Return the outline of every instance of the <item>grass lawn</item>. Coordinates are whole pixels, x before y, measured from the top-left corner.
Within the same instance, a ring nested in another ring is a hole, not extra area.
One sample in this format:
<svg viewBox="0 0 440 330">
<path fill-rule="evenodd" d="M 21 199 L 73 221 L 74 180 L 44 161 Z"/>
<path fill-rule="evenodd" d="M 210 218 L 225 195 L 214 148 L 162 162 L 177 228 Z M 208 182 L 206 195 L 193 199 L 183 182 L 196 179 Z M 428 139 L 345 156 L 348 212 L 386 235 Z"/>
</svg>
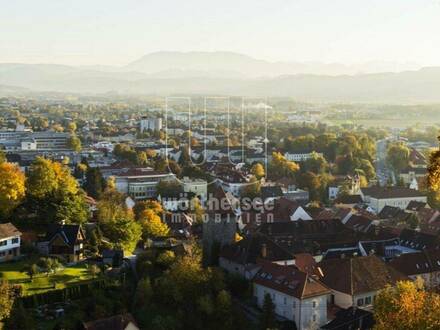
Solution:
<svg viewBox="0 0 440 330">
<path fill-rule="evenodd" d="M 85 265 L 81 264 L 75 266 L 71 266 L 58 270 L 55 274 L 51 274 L 48 276 L 44 273 L 35 275 L 32 281 L 26 273 L 21 271 L 27 266 L 37 261 L 28 259 L 19 261 L 0 264 L 0 279 L 5 279 L 12 284 L 19 284 L 23 286 L 23 295 L 30 295 L 56 289 L 61 289 L 71 284 L 89 280 L 92 278 Z"/>
</svg>

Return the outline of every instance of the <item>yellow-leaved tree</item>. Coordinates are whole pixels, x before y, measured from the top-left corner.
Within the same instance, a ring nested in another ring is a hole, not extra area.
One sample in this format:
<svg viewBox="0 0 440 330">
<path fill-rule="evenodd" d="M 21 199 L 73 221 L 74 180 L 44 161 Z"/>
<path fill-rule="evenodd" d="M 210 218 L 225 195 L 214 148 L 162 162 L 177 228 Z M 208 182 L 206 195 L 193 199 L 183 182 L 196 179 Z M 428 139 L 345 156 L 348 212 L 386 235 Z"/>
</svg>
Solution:
<svg viewBox="0 0 440 330">
<path fill-rule="evenodd" d="M 141 222 L 143 229 L 143 235 L 144 239 L 155 237 L 164 237 L 168 236 L 170 230 L 166 223 L 162 222 L 160 216 L 151 209 L 147 209 L 142 213 L 140 222 Z"/>
<path fill-rule="evenodd" d="M 252 166 L 251 170 L 251 174 L 253 174 L 258 180 L 264 177 L 265 175 L 265 170 L 262 164 L 258 163 L 256 163 Z"/>
<path fill-rule="evenodd" d="M 0 163 L 0 218 L 5 218 L 9 216 L 14 209 L 18 206 L 25 196 L 25 176 L 17 166 L 6 162 Z"/>
<path fill-rule="evenodd" d="M 428 168 L 427 183 L 427 187 L 430 193 L 431 200 L 432 204 L 440 205 L 440 149 L 432 152 L 430 156 L 430 160 Z M 440 135 L 439 137 L 439 143 L 440 141 Z"/>
<path fill-rule="evenodd" d="M 381 291 L 376 298 L 374 306 L 375 330 L 419 330 L 440 329 L 440 295 L 432 292 L 425 291 L 423 288 L 423 281 L 412 282 L 408 281 L 397 282 L 395 288 L 390 286 Z"/>
</svg>

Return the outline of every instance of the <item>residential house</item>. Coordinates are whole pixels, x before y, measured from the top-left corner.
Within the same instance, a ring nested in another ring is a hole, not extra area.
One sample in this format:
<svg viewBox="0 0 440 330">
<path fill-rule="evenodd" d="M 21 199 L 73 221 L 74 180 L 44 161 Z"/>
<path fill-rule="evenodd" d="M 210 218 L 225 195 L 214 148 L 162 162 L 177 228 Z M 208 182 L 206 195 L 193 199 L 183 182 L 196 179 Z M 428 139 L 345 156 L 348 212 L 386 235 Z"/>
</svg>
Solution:
<svg viewBox="0 0 440 330">
<path fill-rule="evenodd" d="M 260 268 L 257 264 L 262 261 L 266 261 L 286 265 L 290 265 L 294 264 L 294 256 L 283 248 L 265 236 L 258 233 L 250 235 L 238 242 L 224 247 L 221 251 L 219 257 L 219 266 L 230 273 L 239 275 L 248 279 L 251 279 Z"/>
<path fill-rule="evenodd" d="M 440 239 L 437 235 L 429 234 L 406 228 L 401 231 L 399 238 L 400 238 L 400 245 L 413 249 L 420 251 L 426 249 L 433 249 L 438 247 L 440 243 Z"/>
<path fill-rule="evenodd" d="M 348 308 L 354 306 L 365 308 L 372 308 L 375 297 L 379 291 L 389 285 L 394 285 L 397 281 L 408 280 L 406 276 L 388 265 L 378 257 L 374 255 L 369 256 L 362 256 L 350 258 L 328 259 L 322 261 L 317 265 L 321 268 L 323 275 L 320 280 L 332 291 L 329 302 L 343 308 Z"/>
<path fill-rule="evenodd" d="M 11 223 L 0 224 L 0 262 L 12 260 L 20 256 L 20 243 L 22 233 Z"/>
<path fill-rule="evenodd" d="M 67 262 L 76 262 L 83 259 L 85 235 L 80 225 L 75 225 L 71 224 L 67 225 L 61 225 L 55 224 L 50 226 L 49 224 L 44 241 L 47 244 L 41 245 L 45 250 L 46 254 L 63 257 Z"/>
<path fill-rule="evenodd" d="M 431 209 L 428 203 L 427 202 L 423 202 L 412 200 L 414 201 L 410 201 L 406 208 L 406 211 L 413 213 L 417 213 L 420 209 L 425 208 Z"/>
<path fill-rule="evenodd" d="M 248 211 L 244 210 L 239 216 L 240 227 L 247 225 L 257 226 L 263 223 L 280 222 L 288 222 L 302 220 L 307 221 L 312 220 L 312 216 L 298 203 L 283 197 L 275 199 L 269 199 L 257 210 L 256 208 Z"/>
<path fill-rule="evenodd" d="M 350 247 L 356 245 L 358 241 L 360 233 L 355 232 L 345 226 L 337 219 L 327 219 L 325 220 L 309 220 L 305 221 L 301 220 L 296 221 L 264 223 L 258 228 L 259 232 L 267 236 L 276 243 L 291 253 L 295 254 L 300 253 L 309 253 L 315 256 L 319 256 L 329 249 L 338 247 Z"/>
<path fill-rule="evenodd" d="M 297 329 L 319 329 L 319 327 L 327 323 L 327 298 L 331 291 L 314 276 L 301 271 L 296 266 L 285 266 L 269 263 L 265 263 L 254 277 L 253 284 L 254 296 L 256 299 L 258 306 L 262 307 L 264 303 L 264 297 L 269 294 L 275 307 L 275 314 L 287 319 L 295 322 Z"/>
<path fill-rule="evenodd" d="M 429 250 L 424 250 L 420 252 L 408 253 L 403 254 L 393 260 L 388 264 L 414 281 L 418 278 L 423 279 L 425 286 L 430 289 L 437 288 L 440 284 L 440 250 L 434 249 Z"/>
<path fill-rule="evenodd" d="M 359 232 L 367 233 L 373 225 L 373 220 L 365 216 L 356 214 L 351 216 L 345 224 L 347 227 Z"/>
</svg>

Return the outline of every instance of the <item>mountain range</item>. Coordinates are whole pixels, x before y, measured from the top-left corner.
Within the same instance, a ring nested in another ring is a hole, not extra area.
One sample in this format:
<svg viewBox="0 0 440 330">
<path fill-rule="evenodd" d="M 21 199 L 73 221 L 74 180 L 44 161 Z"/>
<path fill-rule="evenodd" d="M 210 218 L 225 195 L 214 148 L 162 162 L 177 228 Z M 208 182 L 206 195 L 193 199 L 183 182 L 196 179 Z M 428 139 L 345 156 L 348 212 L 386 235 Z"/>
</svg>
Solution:
<svg viewBox="0 0 440 330">
<path fill-rule="evenodd" d="M 51 64 L 36 64 L 0 63 L 0 94 L 7 95 L 18 91 L 51 92 L 90 94 L 106 93 L 162 95 L 177 94 L 196 94 L 289 97 L 309 101 L 325 101 L 415 103 L 440 102 L 440 67 L 429 67 L 417 69 L 415 65 L 410 64 L 403 66 L 412 70 L 393 72 L 380 72 L 391 67 L 390 63 L 371 62 L 361 65 L 353 66 L 334 64 L 290 62 L 270 62 L 231 52 L 156 52 L 144 56 L 124 66 L 74 66 Z"/>
</svg>

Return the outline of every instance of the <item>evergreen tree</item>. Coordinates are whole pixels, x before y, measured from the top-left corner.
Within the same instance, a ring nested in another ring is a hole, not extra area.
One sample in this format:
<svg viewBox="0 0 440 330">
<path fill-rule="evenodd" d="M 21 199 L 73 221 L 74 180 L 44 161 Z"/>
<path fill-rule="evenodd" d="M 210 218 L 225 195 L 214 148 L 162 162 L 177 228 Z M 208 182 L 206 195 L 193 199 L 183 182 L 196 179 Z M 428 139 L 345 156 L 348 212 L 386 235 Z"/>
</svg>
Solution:
<svg viewBox="0 0 440 330">
<path fill-rule="evenodd" d="M 102 194 L 106 187 L 106 183 L 104 178 L 103 177 L 99 168 L 96 168 L 88 167 L 86 173 L 86 180 L 84 186 L 84 188 L 88 195 L 96 199 L 100 199 Z"/>
<path fill-rule="evenodd" d="M 268 293 L 264 297 L 263 307 L 262 308 L 262 312 L 260 316 L 260 329 L 264 330 L 268 329 L 272 329 L 276 328 L 275 310 L 275 306 L 272 301 L 271 297 Z"/>
</svg>

